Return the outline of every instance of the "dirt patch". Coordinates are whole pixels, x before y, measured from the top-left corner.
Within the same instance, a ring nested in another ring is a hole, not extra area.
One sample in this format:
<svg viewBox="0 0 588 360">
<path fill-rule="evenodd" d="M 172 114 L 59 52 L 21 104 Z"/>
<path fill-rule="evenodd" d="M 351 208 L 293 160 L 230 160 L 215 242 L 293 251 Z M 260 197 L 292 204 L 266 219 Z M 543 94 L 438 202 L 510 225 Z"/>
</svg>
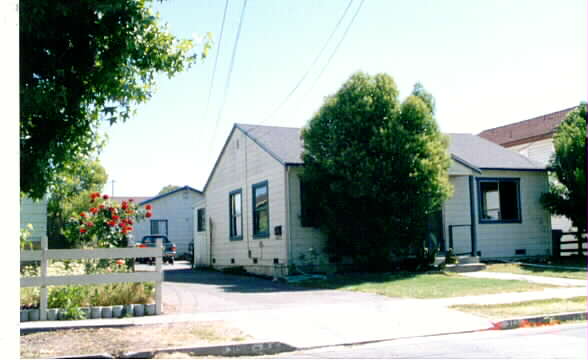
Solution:
<svg viewBox="0 0 588 360">
<path fill-rule="evenodd" d="M 223 322 L 219 321 L 191 323 L 192 322 L 157 325 L 130 326 L 123 328 L 105 328 L 60 330 L 22 335 L 20 339 L 20 352 L 21 358 L 43 358 L 72 355 L 95 354 L 107 353 L 115 355 L 127 352 L 153 350 L 162 348 L 204 345 L 231 342 L 243 342 L 251 338 L 237 329 L 227 327 Z"/>
</svg>

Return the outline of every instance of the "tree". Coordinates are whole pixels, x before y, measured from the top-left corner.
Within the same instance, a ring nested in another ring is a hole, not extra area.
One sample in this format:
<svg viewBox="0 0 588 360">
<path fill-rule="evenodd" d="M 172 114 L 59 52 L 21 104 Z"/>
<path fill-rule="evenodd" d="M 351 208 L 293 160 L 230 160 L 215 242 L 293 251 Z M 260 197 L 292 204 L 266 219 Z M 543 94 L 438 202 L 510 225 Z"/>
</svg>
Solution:
<svg viewBox="0 0 588 360">
<path fill-rule="evenodd" d="M 585 233 L 587 224 L 586 189 L 586 121 L 587 117 L 586 110 L 586 103 L 581 103 L 579 107 L 569 113 L 559 127 L 554 136 L 554 144 L 555 152 L 550 161 L 549 167 L 553 170 L 557 181 L 550 181 L 549 192 L 542 195 L 541 202 L 553 214 L 567 216 L 572 222 L 573 226 L 577 228 L 579 234 Z"/>
<path fill-rule="evenodd" d="M 180 186 L 169 184 L 171 185 L 167 185 L 162 188 L 157 195 L 159 195 L 167 193 L 180 188 Z"/>
<path fill-rule="evenodd" d="M 99 143 L 98 130 L 99 121 L 106 120 L 112 124 L 126 120 L 131 116 L 136 105 L 147 101 L 151 96 L 157 72 L 164 72 L 170 77 L 188 68 L 196 61 L 192 40 L 178 40 L 160 23 L 158 14 L 154 14 L 150 8 L 151 0 L 81 0 L 77 1 L 61 0 L 36 1 L 24 0 L 20 2 L 20 136 L 21 192 L 32 198 L 41 198 L 56 179 L 57 174 L 72 163 L 79 161 L 95 151 Z M 210 35 L 203 45 L 202 57 L 205 57 L 210 45 Z"/>
<path fill-rule="evenodd" d="M 97 160 L 85 159 L 86 160 L 73 163 L 67 163 L 55 176 L 53 184 L 50 188 L 50 192 L 47 209 L 48 211 L 48 236 L 51 248 L 64 248 L 75 247 L 81 244 L 71 242 L 65 235 L 64 231 L 67 223 L 72 216 L 76 216 L 83 211 L 87 210 L 91 204 L 90 194 L 101 191 L 108 178 L 105 170 Z"/>
<path fill-rule="evenodd" d="M 392 78 L 384 73 L 372 76 L 359 72 L 353 75 L 335 95 L 330 96 L 302 132 L 304 143 L 303 159 L 304 163 L 303 179 L 310 204 L 318 214 L 321 228 L 327 235 L 327 252 L 336 257 L 351 256 L 356 262 L 372 266 L 385 264 L 391 254 L 404 255 L 421 247 L 426 236 L 428 216 L 438 210 L 452 192 L 447 171 L 451 162 L 447 150 L 448 141 L 439 131 L 433 115 L 434 107 L 433 97 L 418 83 L 415 87 L 413 93 L 400 105 L 396 86 Z"/>
</svg>

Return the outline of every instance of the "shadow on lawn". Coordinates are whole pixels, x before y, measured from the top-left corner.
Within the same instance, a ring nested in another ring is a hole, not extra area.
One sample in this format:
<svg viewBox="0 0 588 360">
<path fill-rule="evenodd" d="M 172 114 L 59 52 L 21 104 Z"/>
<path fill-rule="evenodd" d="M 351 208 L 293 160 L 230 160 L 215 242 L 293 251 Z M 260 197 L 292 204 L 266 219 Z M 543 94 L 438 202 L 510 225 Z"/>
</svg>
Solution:
<svg viewBox="0 0 588 360">
<path fill-rule="evenodd" d="M 424 275 L 424 272 L 406 272 L 385 273 L 348 273 L 331 275 L 325 280 L 311 280 L 296 284 L 300 286 L 309 288 L 332 289 L 337 289 L 349 286 L 357 286 L 369 283 L 377 284 L 380 283 L 386 283 L 394 281 L 413 279 L 419 275 Z"/>
</svg>

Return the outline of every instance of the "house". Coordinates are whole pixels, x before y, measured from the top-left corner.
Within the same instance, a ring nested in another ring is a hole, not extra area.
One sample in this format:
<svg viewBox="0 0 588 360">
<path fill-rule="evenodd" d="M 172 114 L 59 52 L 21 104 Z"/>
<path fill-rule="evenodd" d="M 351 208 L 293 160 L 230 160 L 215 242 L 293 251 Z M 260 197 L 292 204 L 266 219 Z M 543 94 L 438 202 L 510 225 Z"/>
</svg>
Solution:
<svg viewBox="0 0 588 360">
<path fill-rule="evenodd" d="M 304 166 L 301 157 L 303 146 L 298 128 L 277 127 L 235 124 L 228 137 L 203 190 L 205 196 L 195 204 L 195 265 L 218 267 L 243 266 L 250 272 L 272 275 L 277 267 L 301 266 L 313 263 L 327 268 L 334 266 L 324 251 L 325 237 L 318 229 L 303 223 L 304 203 L 304 190 L 299 179 Z M 449 172 L 451 181 L 455 188 L 453 197 L 445 202 L 430 229 L 443 250 L 453 248 L 456 253 L 476 254 L 484 258 L 498 258 L 522 256 L 546 255 L 551 253 L 551 230 L 549 213 L 540 206 L 539 199 L 541 193 L 547 191 L 548 183 L 545 166 L 475 135 L 467 134 L 449 134 L 452 163 Z"/>
<path fill-rule="evenodd" d="M 517 152 L 531 159 L 546 166 L 554 152 L 553 137 L 559 125 L 566 117 L 568 113 L 577 107 L 572 107 L 552 113 L 536 117 L 526 120 L 482 131 L 478 136 L 493 142 Z M 552 216 L 552 228 L 566 232 L 571 230 L 572 226 L 571 222 L 568 218 L 561 216 Z"/>
<path fill-rule="evenodd" d="M 30 224 L 34 227 L 28 239 L 35 243 L 40 243 L 42 237 L 47 236 L 47 207 L 48 201 L 46 196 L 40 200 L 35 200 L 25 197 L 20 199 L 20 229 L 26 228 Z"/>
<path fill-rule="evenodd" d="M 189 254 L 189 245 L 193 243 L 193 208 L 195 203 L 203 197 L 201 192 L 189 186 L 184 186 L 175 190 L 153 197 L 144 200 L 138 203 L 142 207 L 149 204 L 152 205 L 152 216 L 135 224 L 133 232 L 133 237 L 135 241 L 139 240 L 146 235 L 162 234 L 167 236 L 169 240 L 175 243 L 177 248 L 177 256 L 180 257 Z"/>
</svg>

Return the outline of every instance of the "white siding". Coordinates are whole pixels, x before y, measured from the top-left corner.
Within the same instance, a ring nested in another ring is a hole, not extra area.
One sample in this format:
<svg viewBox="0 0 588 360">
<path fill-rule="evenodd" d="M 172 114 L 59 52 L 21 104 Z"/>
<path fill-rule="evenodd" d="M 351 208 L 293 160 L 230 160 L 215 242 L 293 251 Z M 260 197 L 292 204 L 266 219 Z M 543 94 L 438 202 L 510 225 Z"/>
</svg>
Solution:
<svg viewBox="0 0 588 360">
<path fill-rule="evenodd" d="M 446 248 L 450 248 L 449 241 L 449 226 L 462 225 L 471 224 L 469 186 L 469 176 L 450 176 L 450 181 L 454 188 L 453 196 L 444 203 L 443 208 L 444 230 L 444 236 L 446 244 Z M 471 251 L 471 244 L 470 227 L 455 227 L 453 233 L 453 249 L 455 253 L 463 253 Z"/>
<path fill-rule="evenodd" d="M 490 177 L 494 178 L 507 177 L 520 179 L 520 195 L 522 222 L 516 223 L 480 224 L 476 215 L 477 226 L 478 248 L 483 258 L 502 257 L 514 257 L 516 249 L 526 249 L 526 256 L 547 255 L 551 253 L 551 227 L 549 214 L 541 205 L 539 201 L 540 195 L 547 190 L 547 175 L 543 172 L 521 171 L 486 171 L 477 178 Z M 455 195 L 444 204 L 444 215 L 446 223 L 446 231 L 449 224 L 470 224 L 468 177 L 452 177 L 451 181 L 455 187 Z M 463 242 L 464 248 L 469 249 L 469 228 L 464 228 L 457 243 Z M 476 186 L 476 199 L 478 195 Z"/>
<path fill-rule="evenodd" d="M 36 242 L 40 241 L 42 236 L 47 236 L 47 199 L 43 199 L 38 201 L 35 201 L 29 198 L 24 198 L 20 200 L 20 229 L 25 228 L 29 224 L 33 225 L 33 230 L 29 239 Z"/>
<path fill-rule="evenodd" d="M 206 211 L 206 202 L 204 198 L 195 203 L 193 217 L 194 219 L 193 224 L 194 252 L 195 250 L 194 259 L 194 264 L 197 266 L 210 266 L 210 244 L 209 231 L 210 226 L 208 225 L 209 221 L 208 215 Z M 197 223 L 198 215 L 197 210 L 204 207 L 205 211 L 205 223 L 206 223 L 204 231 L 198 231 L 197 227 Z"/>
<path fill-rule="evenodd" d="M 244 134 L 241 130 L 235 129 L 229 139 L 226 147 L 218 162 L 206 189 L 206 209 L 211 229 L 212 257 L 215 261 L 213 265 L 218 267 L 239 265 L 251 267 L 255 272 L 259 272 L 264 266 L 268 269 L 273 268 L 273 262 L 276 257 L 281 265 L 287 262 L 286 240 L 285 167 Z M 269 205 L 269 224 L 270 234 L 268 238 L 253 239 L 251 186 L 262 181 L 268 181 Z M 243 240 L 230 240 L 229 231 L 229 193 L 240 188 L 242 193 Z M 275 226 L 282 226 L 282 236 L 273 235 Z M 258 262 L 256 267 L 253 261 L 254 257 Z M 230 263 L 233 258 L 235 263 Z"/>
<path fill-rule="evenodd" d="M 323 264 L 328 262 L 328 258 L 324 250 L 326 243 L 326 236 L 316 228 L 302 226 L 301 217 L 300 175 L 302 171 L 302 167 L 290 168 L 288 173 L 289 183 L 289 199 L 290 231 L 289 235 L 291 240 L 290 248 L 291 260 L 291 264 L 302 265 L 310 264 L 312 260 L 314 260 L 315 264 L 321 263 Z M 309 248 L 317 252 L 317 258 L 311 259 Z"/>
<path fill-rule="evenodd" d="M 167 196 L 149 202 L 153 208 L 153 216 L 150 218 L 137 223 L 134 228 L 133 235 L 136 242 L 144 236 L 150 234 L 151 228 L 151 220 L 168 220 L 168 236 L 169 240 L 176 244 L 178 257 L 188 253 L 188 245 L 193 242 L 193 224 L 194 220 L 193 213 L 193 209 L 195 202 L 202 198 L 202 195 L 190 190 L 182 190 Z"/>
</svg>

